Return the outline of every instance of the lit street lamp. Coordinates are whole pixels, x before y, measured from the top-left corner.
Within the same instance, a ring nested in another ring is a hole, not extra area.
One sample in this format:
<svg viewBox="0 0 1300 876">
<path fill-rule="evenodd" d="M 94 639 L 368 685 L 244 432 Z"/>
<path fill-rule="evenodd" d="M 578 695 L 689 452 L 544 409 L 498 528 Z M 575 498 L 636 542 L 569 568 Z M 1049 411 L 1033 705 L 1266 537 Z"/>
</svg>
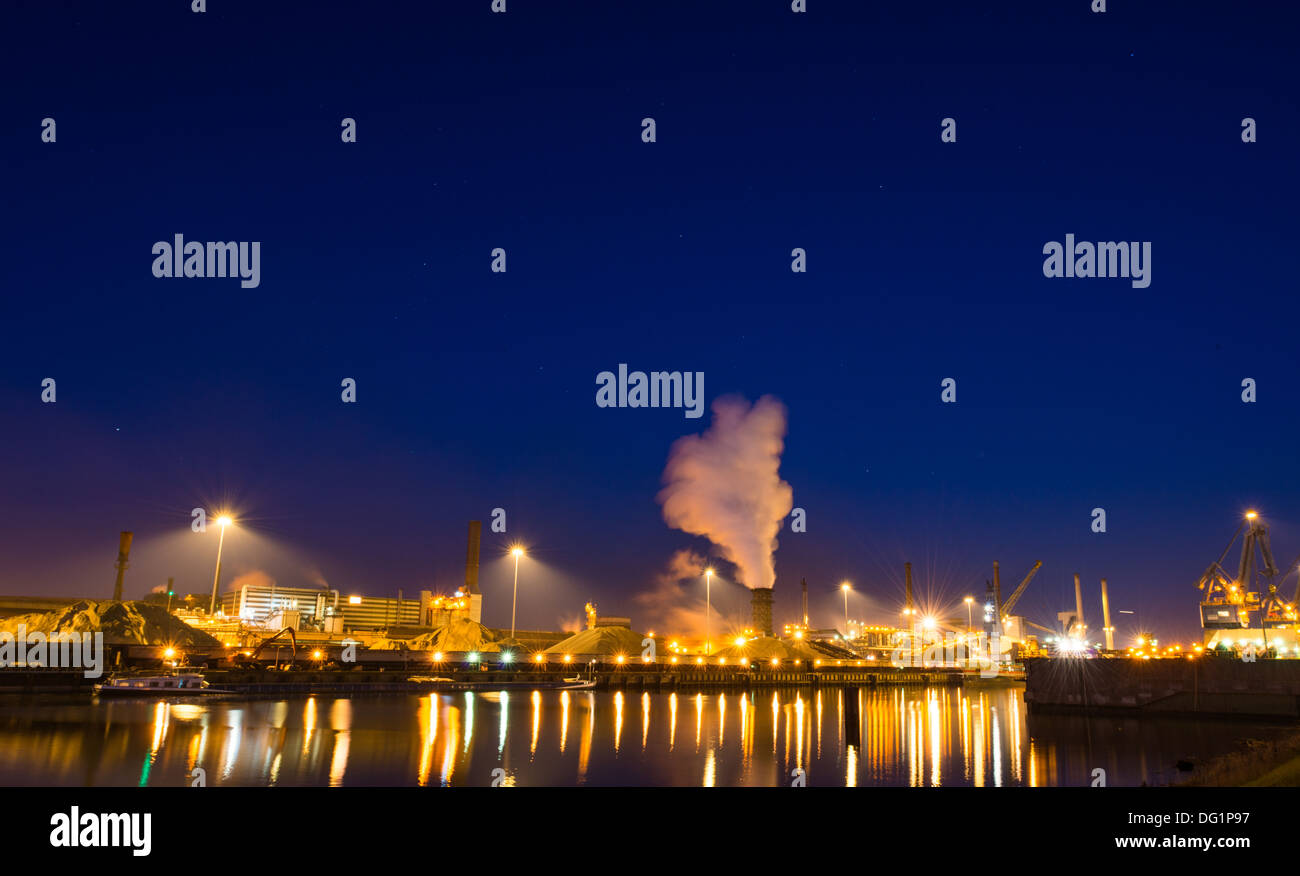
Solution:
<svg viewBox="0 0 1300 876">
<path fill-rule="evenodd" d="M 841 589 L 843 594 L 844 600 L 845 622 L 845 635 L 847 636 L 849 631 L 848 596 L 851 586 L 848 581 L 844 581 L 841 585 Z"/>
<path fill-rule="evenodd" d="M 216 602 L 218 597 L 218 590 L 220 577 L 222 548 L 224 543 L 224 537 L 226 529 L 234 521 L 227 515 L 220 515 L 216 521 L 220 528 L 220 533 L 216 564 L 214 575 L 214 581 L 209 613 L 210 617 L 215 615 Z"/>
<path fill-rule="evenodd" d="M 971 596 L 965 596 L 964 601 L 968 610 L 968 633 L 970 632 L 973 626 L 972 613 L 972 606 L 975 599 Z"/>
<path fill-rule="evenodd" d="M 517 595 L 519 560 L 524 554 L 522 547 L 516 546 L 511 552 L 515 559 L 514 584 L 514 591 L 512 599 L 512 614 L 511 639 L 514 640 L 515 636 L 515 631 Z"/>
<path fill-rule="evenodd" d="M 706 640 L 705 647 L 706 655 L 711 652 L 711 578 L 714 573 L 713 568 L 707 568 L 705 573 L 706 575 Z"/>
</svg>

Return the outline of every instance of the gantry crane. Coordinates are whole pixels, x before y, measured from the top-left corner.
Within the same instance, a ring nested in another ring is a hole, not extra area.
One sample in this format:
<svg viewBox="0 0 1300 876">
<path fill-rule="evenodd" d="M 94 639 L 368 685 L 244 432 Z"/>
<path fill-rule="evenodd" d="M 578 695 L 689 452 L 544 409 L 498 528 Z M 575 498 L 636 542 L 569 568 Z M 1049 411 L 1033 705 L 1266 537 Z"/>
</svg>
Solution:
<svg viewBox="0 0 1300 876">
<path fill-rule="evenodd" d="M 1295 601 L 1287 605 L 1277 596 L 1278 572 L 1272 555 L 1267 526 L 1254 511 L 1249 511 L 1218 559 L 1210 565 L 1198 581 L 1197 588 L 1206 592 L 1200 607 L 1203 628 L 1209 630 L 1246 628 L 1251 626 L 1251 612 L 1257 612 L 1263 628 L 1292 624 L 1296 621 Z M 1236 578 L 1230 577 L 1221 564 L 1240 535 L 1242 547 Z M 1267 594 L 1261 599 L 1260 588 Z"/>
</svg>

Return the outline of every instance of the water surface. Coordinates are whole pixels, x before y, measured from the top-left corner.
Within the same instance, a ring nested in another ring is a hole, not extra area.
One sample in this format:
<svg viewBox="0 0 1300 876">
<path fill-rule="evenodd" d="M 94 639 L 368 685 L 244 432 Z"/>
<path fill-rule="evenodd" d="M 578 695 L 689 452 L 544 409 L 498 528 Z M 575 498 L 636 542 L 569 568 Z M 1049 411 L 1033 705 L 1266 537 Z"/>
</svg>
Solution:
<svg viewBox="0 0 1300 876">
<path fill-rule="evenodd" d="M 560 786 L 593 785 L 767 786 L 803 781 L 810 786 L 1010 786 L 1089 785 L 1095 768 L 1105 769 L 1108 785 L 1166 784 L 1176 775 L 1175 762 L 1186 757 L 1207 758 L 1233 749 L 1244 738 L 1276 735 L 1280 728 L 1228 722 L 1027 716 L 1021 687 L 841 690 L 836 688 L 720 693 L 561 691 L 345 696 L 323 695 L 281 699 L 109 700 L 63 697 L 0 697 L 0 785 L 177 786 L 190 784 L 197 767 L 208 785 L 278 786 Z"/>
</svg>

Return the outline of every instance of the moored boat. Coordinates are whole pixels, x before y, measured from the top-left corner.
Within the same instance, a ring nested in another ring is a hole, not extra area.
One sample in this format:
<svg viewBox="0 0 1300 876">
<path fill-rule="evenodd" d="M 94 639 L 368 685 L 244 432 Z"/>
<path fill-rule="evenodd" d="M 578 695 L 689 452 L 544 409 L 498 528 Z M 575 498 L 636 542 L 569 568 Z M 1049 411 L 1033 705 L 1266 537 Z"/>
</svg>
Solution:
<svg viewBox="0 0 1300 876">
<path fill-rule="evenodd" d="M 211 687 L 201 674 L 197 672 L 177 671 L 172 673 L 156 675 L 126 675 L 110 677 L 107 681 L 94 686 L 95 693 L 102 695 L 167 696 L 194 696 L 231 693 L 228 691 Z"/>
</svg>

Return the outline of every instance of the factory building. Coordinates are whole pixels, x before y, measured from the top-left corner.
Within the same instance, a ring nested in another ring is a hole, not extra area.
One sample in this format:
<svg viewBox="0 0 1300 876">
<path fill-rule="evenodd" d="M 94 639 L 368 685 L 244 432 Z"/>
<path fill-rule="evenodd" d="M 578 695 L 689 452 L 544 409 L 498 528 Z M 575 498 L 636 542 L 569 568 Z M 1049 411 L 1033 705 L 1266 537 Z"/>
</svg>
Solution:
<svg viewBox="0 0 1300 876">
<path fill-rule="evenodd" d="M 219 606 L 224 614 L 245 624 L 279 628 L 313 629 L 332 634 L 366 630 L 383 630 L 393 627 L 439 627 L 462 617 L 482 623 L 482 596 L 478 584 L 481 522 L 472 520 L 469 525 L 465 585 L 447 597 L 422 589 L 416 598 L 404 598 L 400 590 L 396 598 L 353 594 L 345 596 L 335 589 L 301 588 L 245 584 L 222 595 Z"/>
<path fill-rule="evenodd" d="M 382 630 L 397 626 L 428 626 L 422 620 L 422 606 L 433 599 L 430 591 L 422 591 L 419 599 L 387 598 L 352 595 L 340 605 L 343 631 L 366 630 Z"/>
<path fill-rule="evenodd" d="M 239 619 L 247 623 L 263 623 L 280 614 L 296 612 L 303 621 L 315 623 L 324 618 L 328 609 L 337 609 L 339 598 L 337 591 L 314 588 L 303 588 L 251 585 L 246 584 L 222 594 L 219 604 L 220 609 L 227 617 Z"/>
<path fill-rule="evenodd" d="M 376 630 L 396 626 L 432 626 L 433 606 L 443 597 L 436 597 L 428 591 L 422 591 L 417 598 L 393 598 L 352 595 L 344 597 L 336 590 L 254 585 L 246 585 L 223 594 L 220 604 L 223 613 L 246 624 L 270 627 L 319 630 L 329 633 L 341 633 L 353 630 Z"/>
</svg>

